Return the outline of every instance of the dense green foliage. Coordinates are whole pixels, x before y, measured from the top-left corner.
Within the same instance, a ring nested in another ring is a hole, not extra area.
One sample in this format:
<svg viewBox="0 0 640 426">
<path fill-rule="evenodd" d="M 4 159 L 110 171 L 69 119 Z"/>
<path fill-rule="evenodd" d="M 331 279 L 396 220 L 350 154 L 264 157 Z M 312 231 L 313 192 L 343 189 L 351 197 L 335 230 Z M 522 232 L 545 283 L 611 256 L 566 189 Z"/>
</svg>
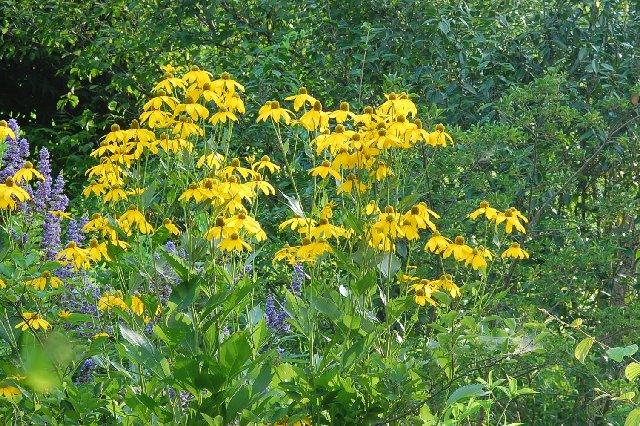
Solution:
<svg viewBox="0 0 640 426">
<path fill-rule="evenodd" d="M 320 358 L 338 360 L 330 369 L 280 359 L 275 346 L 291 352 L 306 345 L 301 337 L 279 340 L 271 334 L 259 337 L 240 329 L 217 348 L 218 361 L 209 356 L 210 347 L 184 337 L 193 325 L 185 313 L 195 287 L 181 286 L 174 314 L 150 340 L 134 329 L 145 327 L 138 318 L 122 328 L 117 355 L 131 364 L 100 367 L 119 375 L 118 380 L 98 379 L 92 392 L 74 384 L 28 403 L 23 423 L 113 422 L 117 415 L 136 413 L 128 422 L 206 421 L 201 417 L 182 417 L 185 411 L 163 409 L 136 386 L 125 387 L 133 365 L 147 365 L 155 377 L 140 387 L 159 388 L 171 379 L 174 387 L 192 392 L 219 389 L 213 397 L 193 403 L 196 411 L 232 422 L 232 411 L 250 407 L 260 415 L 242 417 L 246 422 L 261 417 L 273 423 L 287 415 L 298 421 L 308 406 L 328 411 L 334 424 L 459 422 L 467 418 L 475 424 L 623 424 L 640 405 L 637 375 L 629 374 L 640 339 L 638 268 L 640 232 L 640 107 L 640 11 L 633 1 L 374 1 L 368 2 L 208 1 L 184 0 L 179 6 L 164 0 L 98 2 L 7 0 L 0 5 L 0 119 L 17 117 L 32 146 L 50 148 L 54 171 L 64 170 L 71 188 L 72 210 L 80 216 L 95 209 L 81 194 L 88 156 L 113 123 L 124 125 L 139 114 L 165 64 L 197 64 L 217 75 L 226 70 L 247 87 L 247 116 L 232 143 L 239 155 L 267 153 L 282 165 L 282 153 L 269 126 L 254 124 L 258 109 L 269 98 L 283 98 L 304 85 L 331 110 L 347 99 L 353 111 L 380 102 L 381 93 L 407 91 L 431 124 L 443 121 L 457 144 L 432 156 L 429 150 L 409 160 L 402 170 L 408 183 L 402 195 L 416 194 L 444 218 L 440 225 L 452 235 L 478 231 L 461 220 L 484 199 L 497 206 L 515 206 L 530 219 L 523 241 L 532 259 L 514 264 L 495 276 L 490 297 L 482 298 L 469 280 L 467 297 L 436 311 L 429 307 L 417 312 L 411 297 L 393 313 L 424 327 L 422 337 L 390 348 L 396 363 L 380 355 L 367 333 L 392 331 L 383 318 L 357 317 L 366 333 L 355 332 L 353 307 L 340 296 L 339 288 L 310 287 L 310 300 L 286 299 L 300 335 L 310 334 L 304 327 L 316 320 L 331 341 L 349 341 L 350 351 L 336 345 L 322 346 Z M 253 280 L 242 280 L 238 292 L 220 293 L 221 317 L 233 314 L 262 331 L 258 310 L 244 313 L 249 292 L 263 303 L 267 289 L 284 296 L 289 269 L 271 265 L 270 257 L 255 257 Z M 307 403 L 274 409 L 276 396 L 258 397 L 276 377 L 288 383 L 287 396 Z M 82 361 L 101 352 L 101 341 L 89 343 L 63 361 L 70 376 L 77 377 Z M 297 182 L 310 183 L 306 172 L 311 160 L 292 146 L 287 150 Z M 286 202 L 265 201 L 274 217 L 262 224 L 271 236 L 288 210 Z M 160 263 L 187 277 L 198 274 L 169 256 Z M 117 394 L 121 385 L 126 409 L 105 407 L 103 396 Z M 22 351 L 6 334 L 19 320 L 11 318 L 0 337 L 13 345 L 5 352 L 15 357 Z M 123 257 L 118 267 L 132 273 L 140 259 Z M 369 293 L 369 276 L 346 275 Z M 224 271 L 214 270 L 204 280 L 232 280 Z M 256 351 L 254 338 L 267 340 L 270 350 Z M 292 183 L 284 179 L 276 188 L 291 196 Z M 43 355 L 36 351 L 26 363 L 37 368 Z M 11 418 L 15 412 L 0 400 L 0 412 Z M 25 258 L 22 267 L 35 268 L 35 259 Z M 25 337 L 21 347 L 38 346 Z M 214 369 L 223 368 L 229 375 L 221 378 Z M 347 269 L 350 263 L 340 258 L 336 264 Z M 389 314 L 379 303 L 378 315 Z M 7 360 L 0 368 L 8 376 Z"/>
</svg>

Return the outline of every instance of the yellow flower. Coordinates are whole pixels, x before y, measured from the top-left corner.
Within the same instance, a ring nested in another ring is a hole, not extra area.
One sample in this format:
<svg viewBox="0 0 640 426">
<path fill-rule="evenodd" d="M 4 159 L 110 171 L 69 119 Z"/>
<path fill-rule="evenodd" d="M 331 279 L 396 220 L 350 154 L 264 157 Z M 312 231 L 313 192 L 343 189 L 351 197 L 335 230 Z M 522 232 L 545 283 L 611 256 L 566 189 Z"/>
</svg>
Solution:
<svg viewBox="0 0 640 426">
<path fill-rule="evenodd" d="M 426 302 L 429 302 L 431 305 L 436 306 L 436 302 L 431 297 L 434 291 L 434 288 L 431 281 L 425 279 L 421 279 L 419 283 L 413 284 L 408 287 L 407 292 L 413 291 L 415 292 L 414 297 L 415 302 L 421 306 L 425 306 Z"/>
<path fill-rule="evenodd" d="M 70 317 L 73 314 L 69 311 L 67 310 L 63 310 L 58 312 L 58 317 L 62 319 L 66 319 Z"/>
<path fill-rule="evenodd" d="M 331 163 L 325 159 L 321 165 L 311 169 L 309 173 L 313 176 L 319 176 L 324 179 L 330 173 L 336 180 L 341 181 L 341 177 L 339 173 L 331 167 Z"/>
<path fill-rule="evenodd" d="M 53 211 L 49 211 L 49 213 L 56 217 L 61 218 L 72 219 L 72 218 L 71 214 L 63 211 L 57 210 Z"/>
<path fill-rule="evenodd" d="M 437 230 L 433 232 L 432 237 L 428 240 L 424 248 L 425 251 L 429 251 L 438 254 L 444 250 L 451 244 L 451 240 L 443 236 Z"/>
<path fill-rule="evenodd" d="M 446 132 L 445 133 L 445 128 L 443 124 L 437 124 L 434 132 L 430 133 L 429 136 L 428 144 L 434 147 L 438 145 L 445 147 L 447 146 L 447 140 L 454 144 L 452 137 Z"/>
<path fill-rule="evenodd" d="M 466 259 L 465 265 L 467 266 L 471 265 L 475 271 L 480 268 L 487 268 L 487 263 L 485 259 L 493 260 L 493 253 L 488 249 L 482 246 L 477 247 L 479 248 L 474 248 L 471 253 Z"/>
<path fill-rule="evenodd" d="M 315 226 L 316 222 L 312 219 L 307 218 L 297 215 L 283 222 L 279 225 L 279 229 L 282 230 L 288 227 L 292 230 L 296 230 L 297 229 L 299 233 L 303 234 L 307 234 L 311 227 Z"/>
<path fill-rule="evenodd" d="M 43 291 L 45 288 L 48 281 L 50 283 L 51 287 L 56 288 L 63 284 L 62 280 L 57 277 L 52 275 L 50 271 L 44 271 L 40 277 L 27 281 L 25 281 L 25 285 L 33 286 L 37 290 Z"/>
<path fill-rule="evenodd" d="M 457 297 L 461 295 L 459 288 L 453 281 L 452 276 L 448 274 L 443 274 L 439 279 L 431 282 L 438 288 L 441 287 L 446 291 L 453 297 Z"/>
<path fill-rule="evenodd" d="M 21 202 L 31 199 L 29 195 L 26 191 L 15 184 L 13 177 L 7 177 L 4 184 L 0 184 L 0 208 L 5 209 L 13 210 L 17 207 L 17 203 L 12 197 L 14 196 Z"/>
<path fill-rule="evenodd" d="M 3 120 L 0 120 L 0 140 L 3 141 L 8 137 L 13 140 L 16 140 L 16 136 L 14 132 L 8 125 L 7 121 Z"/>
<path fill-rule="evenodd" d="M 0 289 L 3 289 L 7 287 L 6 283 L 5 282 L 1 277 L 0 280 Z"/>
<path fill-rule="evenodd" d="M 381 234 L 389 238 L 393 238 L 394 239 L 403 237 L 404 233 L 400 227 L 400 214 L 395 212 L 394 208 L 391 206 L 387 206 L 384 213 L 380 213 L 379 217 L 379 221 L 372 226 L 372 230 L 374 234 Z"/>
<path fill-rule="evenodd" d="M 226 123 L 228 119 L 231 121 L 238 122 L 238 117 L 225 106 L 220 106 L 217 112 L 213 115 L 209 121 L 211 124 L 215 125 L 218 123 Z"/>
<path fill-rule="evenodd" d="M 92 182 L 83 190 L 83 194 L 85 197 L 89 197 L 92 193 L 96 196 L 101 196 L 105 191 L 109 185 L 105 183 L 95 182 L 96 181 Z"/>
<path fill-rule="evenodd" d="M 448 258 L 452 253 L 457 261 L 462 261 L 468 258 L 472 251 L 471 247 L 465 244 L 465 239 L 461 236 L 457 236 L 454 241 L 445 248 L 443 252 L 443 258 Z"/>
<path fill-rule="evenodd" d="M 142 300 L 137 296 L 139 295 L 133 295 L 131 301 L 131 309 L 136 315 L 141 316 L 144 312 L 144 304 Z"/>
<path fill-rule="evenodd" d="M 422 203 L 413 206 L 410 211 L 404 214 L 403 218 L 410 221 L 417 229 L 426 229 L 428 226 L 432 232 L 436 230 L 436 225 L 430 220 L 430 216 L 432 215 L 437 218 L 441 217 L 431 210 L 427 208 L 426 204 Z"/>
<path fill-rule="evenodd" d="M 112 295 L 104 294 L 98 302 L 98 309 L 102 311 L 116 307 L 122 310 L 127 311 L 129 310 L 128 306 L 126 305 L 118 291 L 118 294 Z"/>
<path fill-rule="evenodd" d="M 178 121 L 176 121 L 174 126 L 172 130 L 173 134 L 178 135 L 183 139 L 187 139 L 189 137 L 193 135 L 204 136 L 204 130 L 199 126 L 193 123 L 190 118 L 184 116 L 180 116 Z"/>
<path fill-rule="evenodd" d="M 365 208 L 365 213 L 368 215 L 372 215 L 381 213 L 380 212 L 380 210 L 375 200 L 373 200 L 369 202 Z"/>
<path fill-rule="evenodd" d="M 189 201 L 192 197 L 196 203 L 200 203 L 204 200 L 210 199 L 213 197 L 211 193 L 208 189 L 201 187 L 197 184 L 191 184 L 185 192 L 180 196 L 178 200 L 180 201 L 184 200 Z"/>
<path fill-rule="evenodd" d="M 103 235 L 107 235 L 105 231 L 111 230 L 108 219 L 103 217 L 98 213 L 94 213 L 92 216 L 90 221 L 82 227 L 82 230 L 86 232 L 97 231 L 102 231 Z"/>
<path fill-rule="evenodd" d="M 277 165 L 272 162 L 271 161 L 270 157 L 266 155 L 264 155 L 260 160 L 252 164 L 252 169 L 256 171 L 260 171 L 265 168 L 267 168 L 272 174 L 276 171 L 280 170 L 280 166 Z"/>
<path fill-rule="evenodd" d="M 429 133 L 423 129 L 422 121 L 419 119 L 414 120 L 414 127 L 410 128 L 405 134 L 404 139 L 405 137 L 405 142 L 416 143 L 422 141 L 427 142 L 429 138 Z"/>
<path fill-rule="evenodd" d="M 17 397 L 22 395 L 22 393 L 17 387 L 10 385 L 5 381 L 0 381 L 0 397 L 6 398 L 9 399 L 13 399 Z"/>
<path fill-rule="evenodd" d="M 295 263 L 296 259 L 295 257 L 297 250 L 298 252 L 299 247 L 292 247 L 287 245 L 276 252 L 273 259 L 274 263 L 281 260 L 284 260 L 291 264 Z"/>
<path fill-rule="evenodd" d="M 351 194 L 354 189 L 359 195 L 367 190 L 367 186 L 363 183 L 358 180 L 354 173 L 350 173 L 344 183 L 341 184 L 337 189 L 337 193 L 338 195 L 344 192 Z"/>
<path fill-rule="evenodd" d="M 345 102 L 340 102 L 340 109 L 336 110 L 329 114 L 329 118 L 332 118 L 336 120 L 336 122 L 340 124 L 345 122 L 348 118 L 355 119 L 356 115 L 350 111 L 349 103 Z"/>
<path fill-rule="evenodd" d="M 322 255 L 327 252 L 332 253 L 333 251 L 332 247 L 325 240 L 321 240 L 313 242 L 310 238 L 306 237 L 302 240 L 302 245 L 297 249 L 296 254 L 296 259 L 303 262 L 312 262 L 316 260 L 316 258 Z"/>
<path fill-rule="evenodd" d="M 44 176 L 40 172 L 35 169 L 33 165 L 30 161 L 26 161 L 23 167 L 15 173 L 14 177 L 15 183 L 20 183 L 23 179 L 26 183 L 32 180 L 34 176 L 44 181 Z"/>
<path fill-rule="evenodd" d="M 312 109 L 301 116 L 299 121 L 306 129 L 312 131 L 318 128 L 323 129 L 328 127 L 329 118 L 328 114 L 322 110 L 322 105 L 319 101 L 315 101 Z"/>
<path fill-rule="evenodd" d="M 288 125 L 291 120 L 291 113 L 288 109 L 281 108 L 279 101 L 270 101 L 260 108 L 258 117 L 257 122 L 266 121 L 269 117 L 277 124 L 281 119 Z"/>
<path fill-rule="evenodd" d="M 340 237 L 345 237 L 345 230 L 338 226 L 332 224 L 325 218 L 321 218 L 317 226 L 312 228 L 309 234 L 309 236 L 314 238 L 318 240 L 322 239 L 333 238 L 337 239 Z"/>
<path fill-rule="evenodd" d="M 526 219 L 519 211 L 512 207 L 505 212 L 498 212 L 495 218 L 496 222 L 496 227 L 503 222 L 505 222 L 505 229 L 507 234 L 511 234 L 514 227 L 519 231 L 526 235 L 526 230 L 519 220 L 521 217 L 525 222 L 529 222 Z"/>
<path fill-rule="evenodd" d="M 103 337 L 109 337 L 109 334 L 105 332 L 100 332 L 102 333 L 97 333 L 92 336 L 92 339 L 96 340 L 97 339 Z"/>
<path fill-rule="evenodd" d="M 185 83 L 182 79 L 174 77 L 174 76 L 171 72 L 167 72 L 164 76 L 163 80 L 154 86 L 153 91 L 156 92 L 163 91 L 169 94 L 174 93 L 175 89 L 178 88 L 184 90 L 186 87 Z"/>
<path fill-rule="evenodd" d="M 180 235 L 180 231 L 175 224 L 172 223 L 171 219 L 165 219 L 163 222 L 163 226 L 169 230 L 170 234 L 176 235 Z"/>
<path fill-rule="evenodd" d="M 207 71 L 200 70 L 200 68 L 194 65 L 190 69 L 190 71 L 185 74 L 182 79 L 189 84 L 193 84 L 199 87 L 203 87 L 206 82 L 211 83 L 211 78 L 212 74 Z"/>
<path fill-rule="evenodd" d="M 468 217 L 474 220 L 480 215 L 484 214 L 487 220 L 492 220 L 496 218 L 498 211 L 494 208 L 490 207 L 487 201 L 481 201 L 478 209 L 468 215 Z"/>
<path fill-rule="evenodd" d="M 207 155 L 202 155 L 199 159 L 197 163 L 197 167 L 200 168 L 204 165 L 206 165 L 210 168 L 214 168 L 218 169 L 222 166 L 222 162 L 226 159 L 223 155 L 215 152 Z"/>
<path fill-rule="evenodd" d="M 167 92 L 162 90 L 157 92 L 157 96 L 151 98 L 148 102 L 143 105 L 143 110 L 146 111 L 160 110 L 163 104 L 168 106 L 171 110 L 175 109 L 179 102 L 177 98 L 172 96 L 167 96 Z"/>
<path fill-rule="evenodd" d="M 240 161 L 238 158 L 234 158 L 229 166 L 227 166 L 220 171 L 220 176 L 224 178 L 228 178 L 237 172 L 245 179 L 249 176 L 255 176 L 256 172 L 250 169 L 240 166 Z"/>
<path fill-rule="evenodd" d="M 51 327 L 50 323 L 40 317 L 38 313 L 23 312 L 22 317 L 23 321 L 16 325 L 15 328 L 21 328 L 22 332 L 32 327 L 33 330 L 37 330 L 41 328 L 44 330 L 50 329 Z"/>
<path fill-rule="evenodd" d="M 235 232 L 228 237 L 222 240 L 218 245 L 221 251 L 225 251 L 230 252 L 235 250 L 242 252 L 245 248 L 248 252 L 252 250 L 251 246 L 246 242 Z"/>
<path fill-rule="evenodd" d="M 521 247 L 518 243 L 512 243 L 510 247 L 502 253 L 501 257 L 504 258 L 508 257 L 520 259 L 527 259 L 529 258 L 529 254 L 523 249 Z"/>
<path fill-rule="evenodd" d="M 226 238 L 232 233 L 234 229 L 230 227 L 226 226 L 226 222 L 223 216 L 218 216 L 215 221 L 214 226 L 209 229 L 202 237 L 210 241 L 213 239 L 219 239 Z"/>
<path fill-rule="evenodd" d="M 64 264 L 72 263 L 76 270 L 83 268 L 81 267 L 89 268 L 88 257 L 88 253 L 85 249 L 78 247 L 75 242 L 72 241 L 67 244 L 66 248 L 59 252 L 57 256 L 57 259 L 62 261 L 63 265 Z"/>
<path fill-rule="evenodd" d="M 316 99 L 311 96 L 307 93 L 307 89 L 304 87 L 300 87 L 297 95 L 293 95 L 284 99 L 288 101 L 293 100 L 294 102 L 294 111 L 298 111 L 307 103 L 312 106 L 316 103 Z"/>
<path fill-rule="evenodd" d="M 129 233 L 132 225 L 135 226 L 137 223 L 139 231 L 143 234 L 151 233 L 154 231 L 153 227 L 147 222 L 143 214 L 132 204 L 125 213 L 121 215 L 118 221 L 121 228 L 127 233 Z"/>
<path fill-rule="evenodd" d="M 108 252 L 106 242 L 100 243 L 94 238 L 90 240 L 89 246 L 87 250 L 92 261 L 99 262 L 103 259 L 110 261 L 110 257 L 108 256 Z"/>
<path fill-rule="evenodd" d="M 245 106 L 243 101 L 237 93 L 234 93 L 230 96 L 225 97 L 224 106 L 228 108 L 232 112 L 236 111 L 241 114 L 244 114 L 246 111 Z"/>
<path fill-rule="evenodd" d="M 232 79 L 231 80 L 231 75 L 227 72 L 223 72 L 220 78 L 216 80 L 211 83 L 211 88 L 218 93 L 222 94 L 225 90 L 228 94 L 233 94 L 236 88 L 243 92 L 245 91 L 244 86 Z"/>
<path fill-rule="evenodd" d="M 126 192 L 118 185 L 110 185 L 108 192 L 106 192 L 103 198 L 103 202 L 110 202 L 114 203 L 119 201 L 128 199 Z"/>
<path fill-rule="evenodd" d="M 251 182 L 247 183 L 254 189 L 259 189 L 263 193 L 268 196 L 269 195 L 275 195 L 275 188 L 268 182 L 263 180 L 261 174 L 256 174 Z"/>
</svg>

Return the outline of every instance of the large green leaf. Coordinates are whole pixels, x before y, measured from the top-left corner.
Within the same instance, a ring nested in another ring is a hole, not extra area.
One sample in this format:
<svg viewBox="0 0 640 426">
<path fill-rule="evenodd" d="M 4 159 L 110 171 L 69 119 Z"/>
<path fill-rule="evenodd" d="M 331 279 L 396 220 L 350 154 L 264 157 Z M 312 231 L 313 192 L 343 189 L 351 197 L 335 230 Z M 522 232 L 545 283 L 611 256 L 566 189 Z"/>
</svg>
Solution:
<svg viewBox="0 0 640 426">
<path fill-rule="evenodd" d="M 595 339 L 591 337 L 587 337 L 580 342 L 576 347 L 574 353 L 576 359 L 583 363 L 595 340 Z"/>
</svg>

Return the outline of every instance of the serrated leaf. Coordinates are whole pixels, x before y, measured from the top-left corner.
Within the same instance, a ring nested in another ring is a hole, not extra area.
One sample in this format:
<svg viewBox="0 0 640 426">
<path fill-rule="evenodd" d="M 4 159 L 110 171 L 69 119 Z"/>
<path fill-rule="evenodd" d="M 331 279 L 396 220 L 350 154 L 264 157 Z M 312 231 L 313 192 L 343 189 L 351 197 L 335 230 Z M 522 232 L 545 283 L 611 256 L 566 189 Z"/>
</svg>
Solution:
<svg viewBox="0 0 640 426">
<path fill-rule="evenodd" d="M 632 381 L 639 376 L 640 376 L 640 363 L 635 362 L 631 362 L 625 369 L 624 373 L 626 378 L 630 381 Z"/>
<path fill-rule="evenodd" d="M 580 342 L 576 347 L 574 353 L 575 357 L 582 363 L 584 363 L 584 361 L 595 340 L 595 339 L 591 337 L 587 337 Z"/>
</svg>

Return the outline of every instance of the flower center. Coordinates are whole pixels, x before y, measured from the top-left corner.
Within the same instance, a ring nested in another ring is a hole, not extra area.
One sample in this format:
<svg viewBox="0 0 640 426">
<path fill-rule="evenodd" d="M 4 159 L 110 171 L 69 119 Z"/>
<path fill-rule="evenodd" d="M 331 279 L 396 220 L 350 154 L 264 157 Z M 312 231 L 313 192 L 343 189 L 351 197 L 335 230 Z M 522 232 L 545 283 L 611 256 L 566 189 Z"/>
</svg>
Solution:
<svg viewBox="0 0 640 426">
<path fill-rule="evenodd" d="M 300 87 L 299 89 L 299 93 L 300 95 L 304 95 L 308 93 L 306 87 Z"/>
<path fill-rule="evenodd" d="M 272 109 L 279 109 L 280 107 L 280 105 L 278 101 L 271 101 L 270 105 Z"/>
<path fill-rule="evenodd" d="M 313 110 L 316 111 L 322 111 L 322 105 L 320 101 L 315 101 L 314 105 L 313 106 Z"/>
<path fill-rule="evenodd" d="M 226 80 L 230 80 L 231 78 L 231 77 L 230 73 L 226 72 L 223 72 L 221 75 L 221 79 Z"/>
<path fill-rule="evenodd" d="M 440 132 L 444 132 L 445 128 L 443 124 L 440 123 L 436 125 L 436 131 Z"/>
<path fill-rule="evenodd" d="M 98 240 L 94 238 L 90 241 L 90 247 L 93 248 L 98 248 L 99 246 Z"/>
<path fill-rule="evenodd" d="M 346 102 L 341 102 L 340 106 L 340 110 L 345 111 L 349 111 L 349 104 Z"/>
<path fill-rule="evenodd" d="M 231 163 L 232 167 L 236 167 L 236 168 L 240 166 L 240 162 L 238 158 L 234 158 Z"/>
<path fill-rule="evenodd" d="M 488 202 L 484 201 L 483 200 L 480 204 L 480 208 L 484 208 L 485 209 L 489 207 L 489 206 Z"/>
<path fill-rule="evenodd" d="M 457 236 L 454 241 L 455 244 L 457 245 L 461 245 L 465 244 L 465 240 L 464 237 L 460 236 Z"/>
<path fill-rule="evenodd" d="M 6 186 L 8 187 L 12 187 L 14 186 L 14 182 L 13 178 L 9 177 L 7 177 L 5 183 Z"/>
<path fill-rule="evenodd" d="M 222 216 L 218 216 L 216 219 L 215 224 L 216 227 L 224 227 L 225 223 L 224 218 Z"/>
</svg>

